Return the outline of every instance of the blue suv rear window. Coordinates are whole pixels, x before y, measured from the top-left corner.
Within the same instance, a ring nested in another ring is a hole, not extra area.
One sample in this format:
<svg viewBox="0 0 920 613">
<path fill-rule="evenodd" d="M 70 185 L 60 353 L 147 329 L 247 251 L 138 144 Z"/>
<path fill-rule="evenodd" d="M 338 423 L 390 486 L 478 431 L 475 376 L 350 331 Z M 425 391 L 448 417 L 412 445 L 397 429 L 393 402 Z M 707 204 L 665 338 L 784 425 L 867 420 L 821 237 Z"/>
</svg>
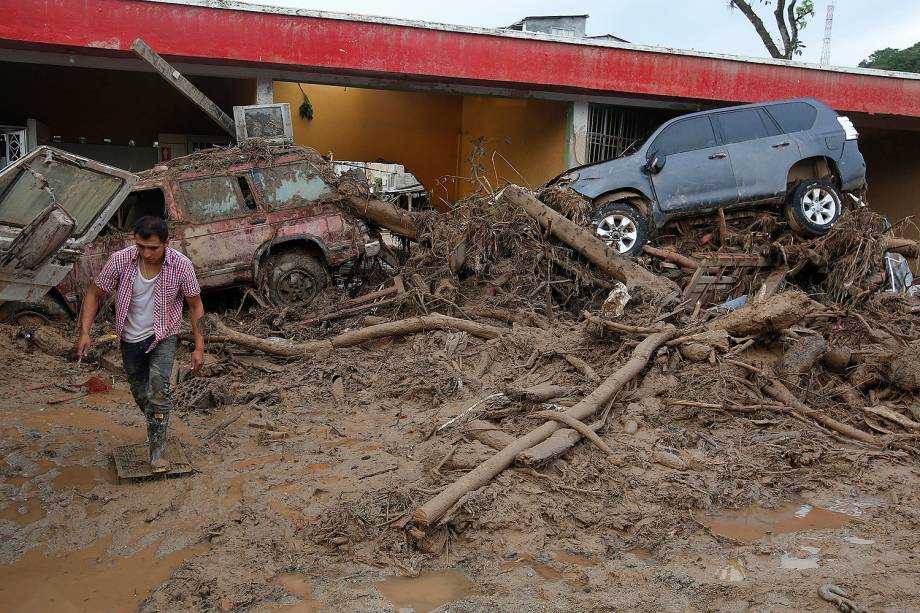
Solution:
<svg viewBox="0 0 920 613">
<path fill-rule="evenodd" d="M 810 105 L 804 102 L 793 102 L 774 105 L 767 107 L 768 112 L 774 117 L 781 127 L 786 133 L 808 130 L 814 125 L 817 113 L 817 109 Z"/>
<path fill-rule="evenodd" d="M 766 137 L 771 134 L 756 108 L 749 108 L 740 110 L 717 113 L 714 117 L 720 128 L 724 144 L 738 143 Z"/>
</svg>

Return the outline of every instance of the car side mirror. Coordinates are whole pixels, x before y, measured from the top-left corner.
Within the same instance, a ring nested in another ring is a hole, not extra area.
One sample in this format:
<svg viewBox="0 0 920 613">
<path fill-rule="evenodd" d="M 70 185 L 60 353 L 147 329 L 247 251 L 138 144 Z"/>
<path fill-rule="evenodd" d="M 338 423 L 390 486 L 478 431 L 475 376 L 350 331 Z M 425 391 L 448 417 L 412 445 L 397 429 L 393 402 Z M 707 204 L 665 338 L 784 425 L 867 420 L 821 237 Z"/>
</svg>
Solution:
<svg viewBox="0 0 920 613">
<path fill-rule="evenodd" d="M 650 158 L 646 165 L 646 170 L 651 174 L 656 174 L 661 171 L 665 164 L 666 158 L 663 154 L 655 153 Z"/>
</svg>

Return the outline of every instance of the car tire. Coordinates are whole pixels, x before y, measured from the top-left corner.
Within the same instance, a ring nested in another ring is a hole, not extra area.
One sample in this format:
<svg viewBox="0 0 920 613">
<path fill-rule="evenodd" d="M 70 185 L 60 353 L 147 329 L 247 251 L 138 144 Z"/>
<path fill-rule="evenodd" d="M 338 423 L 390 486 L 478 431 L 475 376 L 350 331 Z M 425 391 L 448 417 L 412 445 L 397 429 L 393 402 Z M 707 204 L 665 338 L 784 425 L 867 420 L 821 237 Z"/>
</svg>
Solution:
<svg viewBox="0 0 920 613">
<path fill-rule="evenodd" d="M 52 296 L 46 295 L 38 302 L 29 302 L 15 301 L 3 303 L 0 307 L 0 323 L 16 323 L 20 325 L 29 326 L 43 325 L 52 321 L 66 321 L 71 319 L 70 311 Z"/>
<path fill-rule="evenodd" d="M 623 256 L 635 256 L 641 253 L 642 247 L 648 242 L 650 235 L 648 219 L 634 206 L 625 202 L 618 201 L 601 205 L 592 216 L 592 220 L 597 236 Z"/>
<path fill-rule="evenodd" d="M 829 181 L 817 178 L 804 181 L 797 185 L 788 198 L 785 208 L 785 215 L 792 229 L 798 234 L 805 237 L 812 237 L 824 235 L 836 224 L 842 212 L 843 202 L 841 192 Z"/>
<path fill-rule="evenodd" d="M 328 281 L 327 269 L 317 257 L 301 251 L 291 251 L 274 256 L 267 262 L 266 281 L 270 299 L 275 306 L 308 306 L 326 286 Z"/>
</svg>

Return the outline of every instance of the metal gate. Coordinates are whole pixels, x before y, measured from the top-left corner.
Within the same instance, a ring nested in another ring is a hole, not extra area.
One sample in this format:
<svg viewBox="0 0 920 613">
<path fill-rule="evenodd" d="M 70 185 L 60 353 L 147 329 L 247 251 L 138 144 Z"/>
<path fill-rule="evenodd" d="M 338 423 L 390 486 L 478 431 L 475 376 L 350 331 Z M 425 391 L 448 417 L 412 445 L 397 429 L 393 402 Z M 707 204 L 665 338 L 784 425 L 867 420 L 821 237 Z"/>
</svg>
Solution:
<svg viewBox="0 0 920 613">
<path fill-rule="evenodd" d="M 637 144 L 660 124 L 677 113 L 661 109 L 641 109 L 598 104 L 590 104 L 587 137 L 587 163 L 589 164 L 619 157 L 633 144 Z"/>
</svg>

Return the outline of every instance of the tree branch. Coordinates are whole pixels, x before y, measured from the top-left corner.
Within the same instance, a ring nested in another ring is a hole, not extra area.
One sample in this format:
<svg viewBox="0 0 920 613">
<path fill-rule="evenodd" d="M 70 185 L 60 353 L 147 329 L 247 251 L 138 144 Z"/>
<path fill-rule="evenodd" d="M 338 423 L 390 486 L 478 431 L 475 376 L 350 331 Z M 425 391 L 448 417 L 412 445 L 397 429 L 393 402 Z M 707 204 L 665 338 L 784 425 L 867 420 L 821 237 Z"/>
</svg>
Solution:
<svg viewBox="0 0 920 613">
<path fill-rule="evenodd" d="M 747 0 L 730 0 L 730 5 L 739 9 L 753 26 L 760 37 L 771 56 L 780 59 L 784 59 L 784 55 L 778 48 L 759 16 L 755 13 L 750 4 Z"/>
<path fill-rule="evenodd" d="M 785 21 L 785 0 L 776 0 L 776 7 L 774 11 L 774 16 L 783 45 L 783 59 L 791 59 L 794 51 L 794 46 L 790 38 L 790 34 Z M 792 0 L 789 6 L 790 14 L 792 14 L 793 8 L 797 0 Z"/>
</svg>

